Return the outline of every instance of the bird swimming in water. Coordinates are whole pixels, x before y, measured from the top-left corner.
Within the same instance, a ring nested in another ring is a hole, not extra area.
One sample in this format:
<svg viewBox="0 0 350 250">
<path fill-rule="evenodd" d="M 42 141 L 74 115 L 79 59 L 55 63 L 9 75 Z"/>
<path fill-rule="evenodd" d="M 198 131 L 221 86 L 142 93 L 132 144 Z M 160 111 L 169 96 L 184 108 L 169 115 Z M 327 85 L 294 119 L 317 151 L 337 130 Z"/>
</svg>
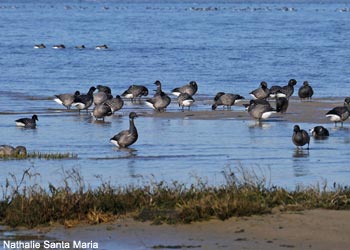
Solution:
<svg viewBox="0 0 350 250">
<path fill-rule="evenodd" d="M 40 44 L 38 44 L 34 45 L 34 48 L 37 49 L 43 49 L 47 47 L 42 43 Z"/>
<path fill-rule="evenodd" d="M 322 126 L 315 126 L 314 128 L 310 129 L 310 132 L 315 139 L 323 139 L 328 137 L 329 135 L 329 130 Z"/>
<path fill-rule="evenodd" d="M 131 112 L 129 115 L 129 128 L 128 130 L 124 130 L 113 136 L 110 140 L 110 142 L 120 148 L 125 148 L 131 145 L 137 141 L 138 137 L 138 133 L 134 123 L 134 119 L 139 116 L 134 112 Z"/>
<path fill-rule="evenodd" d="M 35 129 L 36 127 L 36 121 L 38 121 L 38 117 L 37 115 L 33 115 L 32 118 L 24 118 L 18 119 L 14 122 L 16 122 L 16 126 L 20 127 L 29 128 Z"/>
</svg>

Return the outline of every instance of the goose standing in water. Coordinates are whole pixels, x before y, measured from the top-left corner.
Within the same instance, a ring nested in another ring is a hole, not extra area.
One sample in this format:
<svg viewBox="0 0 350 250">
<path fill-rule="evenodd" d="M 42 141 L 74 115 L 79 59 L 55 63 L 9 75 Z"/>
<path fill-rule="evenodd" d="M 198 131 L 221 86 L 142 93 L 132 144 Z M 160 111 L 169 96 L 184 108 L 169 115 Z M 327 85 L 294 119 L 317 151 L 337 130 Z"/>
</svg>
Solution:
<svg viewBox="0 0 350 250">
<path fill-rule="evenodd" d="M 329 130 L 322 126 L 315 126 L 314 128 L 310 129 L 310 132 L 315 139 L 323 139 L 328 137 L 329 135 Z"/>
<path fill-rule="evenodd" d="M 98 85 L 97 86 L 98 92 L 93 95 L 93 101 L 96 106 L 101 104 L 108 100 L 113 98 L 112 93 L 111 95 L 111 90 L 108 86 Z"/>
<path fill-rule="evenodd" d="M 0 145 L 0 157 L 15 156 L 25 156 L 27 155 L 27 151 L 25 147 L 23 146 L 18 146 L 15 148 L 11 146 L 7 145 Z"/>
<path fill-rule="evenodd" d="M 276 110 L 272 108 L 268 102 L 263 104 L 260 103 L 256 100 L 250 100 L 250 102 L 248 108 L 248 113 L 259 122 L 262 120 L 268 119 L 273 113 L 276 113 Z"/>
<path fill-rule="evenodd" d="M 194 81 L 192 81 L 187 84 L 181 87 L 175 88 L 172 90 L 172 94 L 176 96 L 178 96 L 183 93 L 183 94 L 186 93 L 191 96 L 192 96 L 197 92 L 198 88 L 198 86 L 196 82 Z"/>
<path fill-rule="evenodd" d="M 244 99 L 244 97 L 237 94 L 234 94 L 222 92 L 218 92 L 214 98 L 214 103 L 212 106 L 212 110 L 217 110 L 215 109 L 219 106 L 223 106 L 223 108 L 227 107 L 228 110 L 230 110 L 232 105 L 236 104 L 238 101 Z"/>
<path fill-rule="evenodd" d="M 337 124 L 337 122 L 341 122 L 341 126 L 343 126 L 343 122 L 350 117 L 350 97 L 346 97 L 344 101 L 344 106 L 339 106 L 334 108 L 328 112 L 326 114 L 326 118 L 327 116 L 330 120 L 331 121 L 335 123 L 335 127 Z"/>
<path fill-rule="evenodd" d="M 106 116 L 111 116 L 113 113 L 111 107 L 105 103 L 101 103 L 103 104 L 96 105 L 93 110 L 91 114 L 97 120 L 102 118 L 103 122 Z"/>
<path fill-rule="evenodd" d="M 16 122 L 16 126 L 20 127 L 29 128 L 35 129 L 36 127 L 36 121 L 38 121 L 38 117 L 37 115 L 33 115 L 32 118 L 24 118 L 18 119 L 14 122 Z"/>
<path fill-rule="evenodd" d="M 314 93 L 313 90 L 313 88 L 309 85 L 308 81 L 304 81 L 302 86 L 299 88 L 298 95 L 301 100 L 304 99 L 309 99 L 309 101 L 312 97 Z"/>
<path fill-rule="evenodd" d="M 89 90 L 87 94 L 83 94 L 76 96 L 73 103 L 72 102 L 72 106 L 75 106 L 79 111 L 80 114 L 80 110 L 84 110 L 85 109 L 88 113 L 88 109 L 93 103 L 93 93 L 96 89 L 93 85 Z"/>
<path fill-rule="evenodd" d="M 304 130 L 300 129 L 301 128 L 297 125 L 295 125 L 294 128 L 292 138 L 293 143 L 297 146 L 297 148 L 301 147 L 307 144 L 307 149 L 309 149 L 310 137 L 308 133 Z"/>
<path fill-rule="evenodd" d="M 188 110 L 190 110 L 190 108 L 193 104 L 195 100 L 194 100 L 192 96 L 186 93 L 182 93 L 178 96 L 177 100 L 180 108 L 180 106 L 182 107 L 182 111 L 184 111 L 184 107 L 188 107 Z"/>
<path fill-rule="evenodd" d="M 131 85 L 127 90 L 123 92 L 122 96 L 126 98 L 131 99 L 131 102 L 133 102 L 135 98 L 137 98 L 138 96 L 139 100 L 140 100 L 142 96 L 147 96 L 149 92 L 148 93 L 148 89 L 145 86 L 141 85 Z"/>
<path fill-rule="evenodd" d="M 136 113 L 135 112 L 131 112 L 129 115 L 129 130 L 124 130 L 113 136 L 110 140 L 110 142 L 120 148 L 125 148 L 131 145 L 137 141 L 138 137 L 138 133 L 134 123 L 134 118 L 138 117 Z"/>
<path fill-rule="evenodd" d="M 112 112 L 113 113 L 119 110 L 123 107 L 124 103 L 124 102 L 120 96 L 118 95 L 115 96 L 117 97 L 108 100 L 103 104 L 105 104 L 109 106 L 111 108 Z"/>
<path fill-rule="evenodd" d="M 265 98 L 269 97 L 270 92 L 268 88 L 267 87 L 267 83 L 264 81 L 263 80 L 260 84 L 260 88 L 256 89 L 249 93 L 254 99 L 267 99 Z"/>
<path fill-rule="evenodd" d="M 69 110 L 71 106 L 75 99 L 75 97 L 80 95 L 80 93 L 81 92 L 77 91 L 73 94 L 63 94 L 55 95 L 55 98 L 53 100 L 59 104 L 63 105 L 64 106 Z"/>
<path fill-rule="evenodd" d="M 154 97 L 146 100 L 146 105 L 147 105 L 156 110 L 159 112 L 164 112 L 166 108 L 170 103 L 171 101 L 171 99 L 167 94 L 163 92 L 161 87 L 161 83 L 158 79 L 154 84 L 157 86 L 156 95 L 155 93 Z"/>
</svg>

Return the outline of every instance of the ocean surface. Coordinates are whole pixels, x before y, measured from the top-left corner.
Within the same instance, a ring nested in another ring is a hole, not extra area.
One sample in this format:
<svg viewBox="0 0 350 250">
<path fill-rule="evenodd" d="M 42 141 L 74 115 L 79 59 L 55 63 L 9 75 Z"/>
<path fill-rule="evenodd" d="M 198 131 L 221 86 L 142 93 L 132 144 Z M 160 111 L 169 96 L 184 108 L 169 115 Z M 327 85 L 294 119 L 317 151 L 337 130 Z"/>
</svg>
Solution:
<svg viewBox="0 0 350 250">
<path fill-rule="evenodd" d="M 52 100 L 53 94 L 87 92 L 90 87 L 99 84 L 110 86 L 114 95 L 121 94 L 130 84 L 142 84 L 148 87 L 152 96 L 155 80 L 160 80 L 166 93 L 195 79 L 200 87 L 195 97 L 205 101 L 196 103 L 192 110 L 210 110 L 212 97 L 219 91 L 237 93 L 249 98 L 249 94 L 263 79 L 270 85 L 285 85 L 291 77 L 297 79 L 297 90 L 305 79 L 313 86 L 317 98 L 343 98 L 350 95 L 350 1 L 344 1 L 164 1 L 0 1 L 0 144 L 25 145 L 30 152 L 55 153 L 77 153 L 78 159 L 52 160 L 0 160 L 0 187 L 12 173 L 19 181 L 24 170 L 30 168 L 33 173 L 39 173 L 35 180 L 44 185 L 62 183 L 66 169 L 78 169 L 88 185 L 96 187 L 104 180 L 116 185 L 141 185 L 155 181 L 194 183 L 200 178 L 213 186 L 225 183 L 223 172 L 229 170 L 246 169 L 266 178 L 267 183 L 293 189 L 298 185 L 308 186 L 326 182 L 331 186 L 334 182 L 349 186 L 350 174 L 350 125 L 347 121 L 343 128 L 334 128 L 333 123 L 325 124 L 332 134 L 328 140 L 319 141 L 311 140 L 310 152 L 296 153 L 291 137 L 294 123 L 266 121 L 262 126 L 256 126 L 252 120 L 221 119 L 209 120 L 149 117 L 139 117 L 135 122 L 139 132 L 139 140 L 128 150 L 118 150 L 108 141 L 112 136 L 129 126 L 127 114 L 131 111 L 154 112 L 142 104 L 133 104 L 127 101 L 122 109 L 103 123 L 94 121 L 88 113 L 68 112 Z M 30 116 L 35 113 L 40 117 L 36 130 L 16 128 L 14 120 Z M 180 112 L 174 99 L 166 112 Z M 55 44 L 64 44 L 67 49 L 59 50 L 51 49 Z M 109 50 L 96 50 L 94 46 L 108 44 Z M 46 49 L 33 49 L 34 44 L 45 43 Z M 299 124 L 307 130 L 317 124 Z M 87 49 L 79 50 L 74 47 L 83 43 Z"/>
</svg>

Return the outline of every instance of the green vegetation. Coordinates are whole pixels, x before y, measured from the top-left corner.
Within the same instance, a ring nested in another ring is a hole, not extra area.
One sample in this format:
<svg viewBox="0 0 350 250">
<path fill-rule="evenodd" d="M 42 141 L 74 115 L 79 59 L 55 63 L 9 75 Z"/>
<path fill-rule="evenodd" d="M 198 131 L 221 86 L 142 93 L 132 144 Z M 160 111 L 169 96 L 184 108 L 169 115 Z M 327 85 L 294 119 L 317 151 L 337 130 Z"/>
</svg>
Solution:
<svg viewBox="0 0 350 250">
<path fill-rule="evenodd" d="M 226 182 L 223 186 L 211 187 L 199 179 L 196 184 L 188 185 L 176 182 L 168 184 L 163 182 L 154 183 L 141 187 L 128 186 L 124 187 L 114 187 L 108 182 L 102 182 L 99 187 L 94 189 L 87 187 L 83 179 L 77 170 L 64 171 L 64 178 L 62 186 L 54 186 L 50 183 L 47 189 L 36 184 L 28 185 L 24 184 L 35 175 L 28 169 L 23 174 L 22 178 L 18 181 L 14 175 L 10 175 L 6 181 L 5 185 L 0 186 L 2 193 L 0 200 L 0 220 L 3 224 L 15 227 L 19 226 L 34 227 L 38 225 L 48 225 L 58 222 L 69 227 L 81 221 L 87 221 L 91 223 L 99 223 L 113 220 L 119 216 L 127 216 L 144 221 L 151 221 L 155 224 L 168 223 L 188 223 L 216 218 L 224 220 L 234 216 L 245 216 L 269 213 L 275 208 L 282 210 L 297 210 L 318 208 L 333 209 L 350 209 L 350 188 L 336 185 L 329 187 L 327 185 L 304 188 L 298 187 L 293 191 L 273 186 L 268 187 L 265 180 L 243 171 L 238 177 L 230 170 L 225 172 Z"/>
<path fill-rule="evenodd" d="M 25 155 L 17 155 L 5 156 L 1 156 L 0 159 L 11 160 L 33 159 L 43 159 L 50 160 L 69 159 L 76 159 L 77 157 L 77 155 L 72 153 L 47 153 L 33 152 Z"/>
</svg>

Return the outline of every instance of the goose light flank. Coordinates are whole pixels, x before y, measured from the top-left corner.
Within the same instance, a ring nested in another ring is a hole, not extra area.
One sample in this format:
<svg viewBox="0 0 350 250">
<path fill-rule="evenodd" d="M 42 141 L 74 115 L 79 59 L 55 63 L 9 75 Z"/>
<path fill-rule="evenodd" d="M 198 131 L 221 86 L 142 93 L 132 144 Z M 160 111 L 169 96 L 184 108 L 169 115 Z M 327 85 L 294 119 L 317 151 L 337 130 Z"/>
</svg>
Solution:
<svg viewBox="0 0 350 250">
<path fill-rule="evenodd" d="M 137 141 L 138 137 L 138 133 L 136 127 L 134 123 L 134 119 L 139 116 L 134 112 L 131 112 L 129 115 L 129 128 L 128 130 L 124 130 L 113 136 L 110 140 L 111 143 L 120 148 L 125 148 L 133 144 Z"/>
<path fill-rule="evenodd" d="M 69 110 L 76 97 L 80 95 L 80 93 L 81 92 L 77 91 L 73 94 L 63 94 L 55 95 L 54 99 L 53 100 L 57 103 L 64 106 Z"/>
<path fill-rule="evenodd" d="M 343 122 L 349 118 L 350 114 L 350 97 L 346 97 L 344 101 L 344 106 L 339 106 L 334 108 L 328 112 L 326 113 L 326 117 L 330 119 L 330 121 L 334 122 L 336 127 L 338 122 L 341 122 L 341 126 L 343 126 Z"/>
<path fill-rule="evenodd" d="M 173 89 L 172 92 L 173 95 L 178 96 L 181 94 L 187 93 L 188 95 L 192 96 L 197 93 L 198 87 L 198 86 L 196 82 L 194 81 L 190 81 L 189 83 L 183 86 L 176 88 Z"/>
<path fill-rule="evenodd" d="M 96 89 L 93 85 L 89 90 L 87 94 L 83 94 L 76 96 L 73 103 L 72 102 L 72 106 L 75 106 L 79 111 L 80 114 L 80 111 L 86 109 L 84 110 L 88 111 L 88 109 L 93 103 L 93 93 Z"/>
<path fill-rule="evenodd" d="M 146 100 L 146 105 L 147 105 L 159 112 L 164 112 L 166 108 L 170 103 L 171 102 L 171 98 L 165 93 L 162 90 L 161 82 L 158 80 L 154 83 L 157 87 L 157 89 L 155 95 L 151 98 Z"/>
<path fill-rule="evenodd" d="M 128 89 L 127 90 L 123 92 L 121 96 L 125 97 L 126 98 L 131 99 L 131 102 L 133 102 L 135 98 L 139 98 L 139 100 L 140 100 L 142 96 L 147 96 L 149 92 L 147 88 L 145 86 L 141 85 L 130 85 Z"/>
<path fill-rule="evenodd" d="M 267 99 L 265 98 L 269 97 L 270 92 L 267 86 L 267 83 L 264 81 L 263 80 L 260 84 L 260 88 L 258 88 L 254 90 L 249 93 L 254 99 Z"/>
</svg>

